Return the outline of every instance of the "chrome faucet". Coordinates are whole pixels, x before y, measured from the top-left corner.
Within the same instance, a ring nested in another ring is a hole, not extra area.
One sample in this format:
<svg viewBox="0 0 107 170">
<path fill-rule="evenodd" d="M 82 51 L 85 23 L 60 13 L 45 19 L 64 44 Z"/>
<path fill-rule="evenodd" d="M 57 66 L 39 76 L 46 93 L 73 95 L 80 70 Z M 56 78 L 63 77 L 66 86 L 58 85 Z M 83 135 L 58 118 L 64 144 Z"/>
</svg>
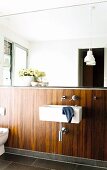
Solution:
<svg viewBox="0 0 107 170">
<path fill-rule="evenodd" d="M 62 96 L 61 99 L 61 101 L 67 99 L 67 96 Z"/>
<path fill-rule="evenodd" d="M 63 134 L 67 134 L 69 131 L 67 128 L 63 127 L 62 127 L 60 131 L 59 129 L 59 141 L 62 141 L 62 138 Z"/>
<path fill-rule="evenodd" d="M 81 99 L 78 97 L 80 96 L 74 95 L 73 95 L 71 99 L 69 101 L 73 100 L 74 101 Z"/>
</svg>

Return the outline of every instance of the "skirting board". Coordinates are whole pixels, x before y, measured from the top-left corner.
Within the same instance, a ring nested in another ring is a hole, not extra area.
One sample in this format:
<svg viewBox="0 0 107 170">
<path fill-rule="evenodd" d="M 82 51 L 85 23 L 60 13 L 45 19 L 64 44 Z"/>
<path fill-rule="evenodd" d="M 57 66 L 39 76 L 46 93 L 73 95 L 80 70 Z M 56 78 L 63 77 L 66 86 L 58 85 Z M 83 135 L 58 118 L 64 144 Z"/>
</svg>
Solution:
<svg viewBox="0 0 107 170">
<path fill-rule="evenodd" d="M 65 155 L 54 154 L 42 152 L 28 150 L 15 148 L 7 147 L 5 147 L 5 152 L 8 153 L 19 155 L 25 156 L 38 158 L 40 159 L 44 159 L 56 161 L 70 163 L 74 163 L 86 165 L 101 167 L 107 167 L 107 161 L 103 161 L 99 160 L 90 159 L 78 157 L 69 156 Z"/>
</svg>

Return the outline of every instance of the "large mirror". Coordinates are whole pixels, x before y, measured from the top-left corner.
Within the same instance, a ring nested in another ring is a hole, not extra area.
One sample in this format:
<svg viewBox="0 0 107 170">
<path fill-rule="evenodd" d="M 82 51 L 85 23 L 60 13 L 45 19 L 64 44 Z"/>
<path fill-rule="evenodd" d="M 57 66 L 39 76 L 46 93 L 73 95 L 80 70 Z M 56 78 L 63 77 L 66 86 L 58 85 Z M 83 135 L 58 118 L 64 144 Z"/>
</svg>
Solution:
<svg viewBox="0 0 107 170">
<path fill-rule="evenodd" d="M 26 63 L 28 68 L 36 68 L 45 72 L 47 81 L 49 82 L 49 86 L 61 86 L 78 87 L 82 86 L 89 87 L 107 87 L 107 17 L 106 13 L 107 9 L 107 2 L 103 2 L 99 3 L 68 7 L 31 12 L 20 14 L 16 14 L 5 16 L 0 17 L 0 49 L 0 70 L 5 69 L 0 74 L 1 79 L 0 82 L 1 85 L 6 85 L 6 81 L 3 83 L 3 74 L 12 79 L 12 85 L 18 85 L 18 75 L 17 71 L 22 67 L 26 67 Z M 96 66 L 86 66 L 86 63 L 84 63 L 84 59 L 86 55 L 89 48 L 92 48 L 93 54 L 95 58 L 96 62 Z M 10 48 L 9 55 L 13 55 L 9 62 L 8 55 L 4 53 L 4 44 L 6 49 Z M 6 66 L 7 66 L 12 67 L 6 70 Z M 8 71 L 11 71 L 11 74 L 9 75 Z M 10 66 L 10 61 L 13 64 Z"/>
</svg>

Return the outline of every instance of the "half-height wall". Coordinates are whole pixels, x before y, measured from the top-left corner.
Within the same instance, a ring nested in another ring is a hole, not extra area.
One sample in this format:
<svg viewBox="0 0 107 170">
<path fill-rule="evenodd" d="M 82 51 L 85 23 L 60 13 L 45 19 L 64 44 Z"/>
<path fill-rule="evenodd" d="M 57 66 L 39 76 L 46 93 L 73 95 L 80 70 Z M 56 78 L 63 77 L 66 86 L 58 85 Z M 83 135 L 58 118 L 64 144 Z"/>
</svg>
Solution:
<svg viewBox="0 0 107 170">
<path fill-rule="evenodd" d="M 103 90 L 67 89 L 55 89 L 45 88 L 47 89 L 39 88 L 34 88 L 30 87 L 26 88 L 16 87 L 8 87 L 4 88 L 0 87 L 0 106 L 6 107 L 6 116 L 0 116 L 0 126 L 9 127 L 10 132 L 9 133 L 9 138 L 7 144 L 7 146 L 11 147 L 37 151 L 44 152 L 60 154 L 68 155 L 87 158 L 105 160 L 107 161 L 107 91 Z M 79 105 L 83 107 L 83 118 L 80 124 L 71 124 L 63 123 L 63 126 L 69 129 L 69 133 L 64 135 L 63 136 L 63 141 L 59 143 L 58 139 L 59 123 L 47 122 L 43 122 L 39 120 L 39 107 L 45 104 L 56 104 Z M 65 100 L 61 101 L 61 97 L 65 95 L 70 99 L 74 94 L 79 96 L 81 98 L 77 101 L 73 101 Z"/>
</svg>

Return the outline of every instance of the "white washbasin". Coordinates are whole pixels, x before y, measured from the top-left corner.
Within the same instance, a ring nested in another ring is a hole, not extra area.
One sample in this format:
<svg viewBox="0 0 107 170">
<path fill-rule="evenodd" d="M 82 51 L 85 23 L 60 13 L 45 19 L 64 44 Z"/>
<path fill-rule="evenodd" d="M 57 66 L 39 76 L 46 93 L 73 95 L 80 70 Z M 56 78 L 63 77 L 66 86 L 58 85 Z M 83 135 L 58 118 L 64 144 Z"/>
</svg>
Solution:
<svg viewBox="0 0 107 170">
<path fill-rule="evenodd" d="M 66 117 L 67 116 L 62 114 L 62 109 L 63 107 L 67 107 L 67 105 L 45 105 L 40 107 L 39 108 L 39 119 L 42 121 L 48 121 L 59 122 L 63 122 L 67 123 L 68 122 Z M 72 119 L 71 123 L 79 123 L 82 119 L 82 107 L 80 106 L 71 106 L 74 110 L 74 115 Z"/>
</svg>

